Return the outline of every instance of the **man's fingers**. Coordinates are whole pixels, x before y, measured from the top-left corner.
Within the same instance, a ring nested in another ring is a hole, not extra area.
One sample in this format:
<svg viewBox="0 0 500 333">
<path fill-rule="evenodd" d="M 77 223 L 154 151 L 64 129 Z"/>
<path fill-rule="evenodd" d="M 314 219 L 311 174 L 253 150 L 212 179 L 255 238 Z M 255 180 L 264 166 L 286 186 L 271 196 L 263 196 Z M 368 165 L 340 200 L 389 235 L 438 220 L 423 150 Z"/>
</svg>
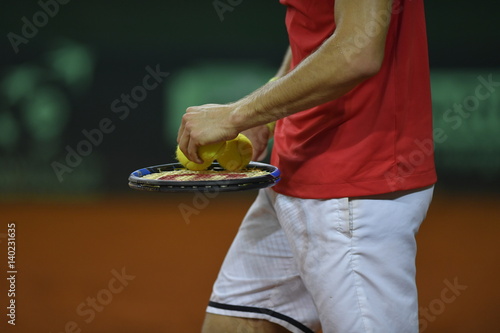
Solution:
<svg viewBox="0 0 500 333">
<path fill-rule="evenodd" d="M 188 159 L 194 162 L 198 163 L 202 163 L 202 161 L 197 154 L 197 147 L 192 139 L 189 127 L 187 124 L 188 120 L 188 114 L 192 108 L 188 108 L 186 112 L 182 118 L 181 125 L 178 132 L 177 141 L 180 149 Z"/>
<path fill-rule="evenodd" d="M 199 164 L 203 163 L 203 161 L 198 155 L 198 148 L 195 144 L 195 143 L 185 131 L 184 133 L 180 138 L 178 142 L 179 148 L 189 160 Z"/>
<path fill-rule="evenodd" d="M 177 142 L 179 144 L 180 144 L 182 136 L 184 132 L 184 125 L 182 122 L 181 125 L 178 131 Z"/>
<path fill-rule="evenodd" d="M 267 155 L 267 145 L 266 147 L 259 152 L 259 151 L 254 150 L 254 153 L 252 159 L 254 161 L 262 161 Z"/>
<path fill-rule="evenodd" d="M 190 140 L 189 139 L 189 134 L 186 129 L 183 125 L 181 125 L 181 129 L 179 131 L 177 142 L 180 150 L 184 153 L 184 154 L 189 160 L 188 151 L 188 145 Z"/>
<path fill-rule="evenodd" d="M 258 126 L 243 132 L 251 141 L 253 146 L 253 153 L 252 160 L 257 161 L 263 160 L 267 154 L 267 147 L 270 136 L 269 130 L 267 126 L 261 125 L 263 126 Z"/>
<path fill-rule="evenodd" d="M 195 143 L 194 140 L 189 140 L 187 147 L 187 151 L 188 155 L 187 154 L 188 159 L 194 162 L 199 164 L 203 163 L 203 161 L 198 155 L 198 148 Z"/>
<path fill-rule="evenodd" d="M 187 118 L 187 113 L 185 113 L 182 117 L 181 121 L 181 125 L 180 125 L 177 138 L 177 142 L 180 143 L 181 139 L 181 138 L 186 130 L 186 124 L 188 119 Z"/>
</svg>

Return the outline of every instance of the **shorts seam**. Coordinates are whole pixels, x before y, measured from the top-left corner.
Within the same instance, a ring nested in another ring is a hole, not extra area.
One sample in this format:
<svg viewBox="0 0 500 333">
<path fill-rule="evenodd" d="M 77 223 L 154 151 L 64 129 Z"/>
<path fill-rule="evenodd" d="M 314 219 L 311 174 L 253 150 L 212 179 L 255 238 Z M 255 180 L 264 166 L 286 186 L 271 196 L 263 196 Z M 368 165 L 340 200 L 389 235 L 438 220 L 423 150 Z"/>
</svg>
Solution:
<svg viewBox="0 0 500 333">
<path fill-rule="evenodd" d="M 368 331 L 365 321 L 363 307 L 361 303 L 361 299 L 362 287 L 359 283 L 359 277 L 355 270 L 354 237 L 353 233 L 353 229 L 351 229 L 351 235 L 352 235 L 350 243 L 351 243 L 350 250 L 350 261 L 351 274 L 353 275 L 354 287 L 356 295 L 356 299 L 358 306 L 360 314 L 360 318 L 365 332 L 369 332 Z M 351 228 L 353 228 L 354 222 L 352 202 L 353 201 L 349 200 L 349 223 Z"/>
</svg>

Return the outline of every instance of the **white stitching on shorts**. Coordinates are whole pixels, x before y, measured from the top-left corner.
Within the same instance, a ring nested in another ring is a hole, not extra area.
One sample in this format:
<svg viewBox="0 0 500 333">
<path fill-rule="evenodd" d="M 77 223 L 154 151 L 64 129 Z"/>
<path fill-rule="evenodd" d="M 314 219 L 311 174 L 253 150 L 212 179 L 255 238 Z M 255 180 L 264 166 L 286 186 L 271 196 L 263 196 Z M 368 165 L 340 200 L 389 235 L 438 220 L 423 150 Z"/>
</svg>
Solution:
<svg viewBox="0 0 500 333">
<path fill-rule="evenodd" d="M 349 198 L 349 222 L 351 233 L 350 259 L 351 273 L 353 276 L 355 292 L 356 292 L 359 312 L 363 327 L 365 332 L 369 332 L 365 322 L 363 307 L 360 300 L 361 293 L 362 287 L 359 281 L 359 277 L 355 271 L 354 254 L 354 239 L 352 230 L 353 230 L 354 219 L 353 214 L 354 209 L 353 208 L 353 201 Z"/>
</svg>

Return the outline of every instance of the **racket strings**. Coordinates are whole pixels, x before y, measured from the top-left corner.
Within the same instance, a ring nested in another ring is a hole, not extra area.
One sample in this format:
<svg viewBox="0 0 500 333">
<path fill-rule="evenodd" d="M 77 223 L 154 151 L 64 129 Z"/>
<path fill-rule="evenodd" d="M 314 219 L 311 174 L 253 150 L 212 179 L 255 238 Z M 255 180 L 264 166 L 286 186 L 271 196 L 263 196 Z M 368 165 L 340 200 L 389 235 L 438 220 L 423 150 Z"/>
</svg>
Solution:
<svg viewBox="0 0 500 333">
<path fill-rule="evenodd" d="M 178 170 L 164 171 L 145 175 L 141 178 L 154 180 L 177 181 L 214 181 L 221 180 L 240 179 L 264 176 L 270 173 L 266 171 L 257 169 L 247 169 L 231 172 L 226 170 L 222 171 L 207 170 L 201 171 L 194 171 L 186 169 L 176 169 Z"/>
</svg>

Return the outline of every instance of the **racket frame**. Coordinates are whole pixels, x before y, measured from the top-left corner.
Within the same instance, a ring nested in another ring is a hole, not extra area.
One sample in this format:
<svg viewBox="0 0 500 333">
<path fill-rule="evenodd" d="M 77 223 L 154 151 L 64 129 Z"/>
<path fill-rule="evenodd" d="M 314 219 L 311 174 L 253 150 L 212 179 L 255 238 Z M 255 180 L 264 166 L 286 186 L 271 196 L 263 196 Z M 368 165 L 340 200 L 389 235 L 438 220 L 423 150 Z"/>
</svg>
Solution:
<svg viewBox="0 0 500 333">
<path fill-rule="evenodd" d="M 129 187 L 133 189 L 146 191 L 159 192 L 193 192 L 197 191 L 208 192 L 226 192 L 247 190 L 265 188 L 273 186 L 280 180 L 280 170 L 276 167 L 268 164 L 257 162 L 252 162 L 244 169 L 254 169 L 266 171 L 267 174 L 253 177 L 237 178 L 222 180 L 177 181 L 169 180 L 160 180 L 143 178 L 143 176 L 155 173 L 185 169 L 180 163 L 172 163 L 147 167 L 132 172 L 129 177 Z M 207 169 L 217 171 L 228 172 L 215 162 Z"/>
</svg>

